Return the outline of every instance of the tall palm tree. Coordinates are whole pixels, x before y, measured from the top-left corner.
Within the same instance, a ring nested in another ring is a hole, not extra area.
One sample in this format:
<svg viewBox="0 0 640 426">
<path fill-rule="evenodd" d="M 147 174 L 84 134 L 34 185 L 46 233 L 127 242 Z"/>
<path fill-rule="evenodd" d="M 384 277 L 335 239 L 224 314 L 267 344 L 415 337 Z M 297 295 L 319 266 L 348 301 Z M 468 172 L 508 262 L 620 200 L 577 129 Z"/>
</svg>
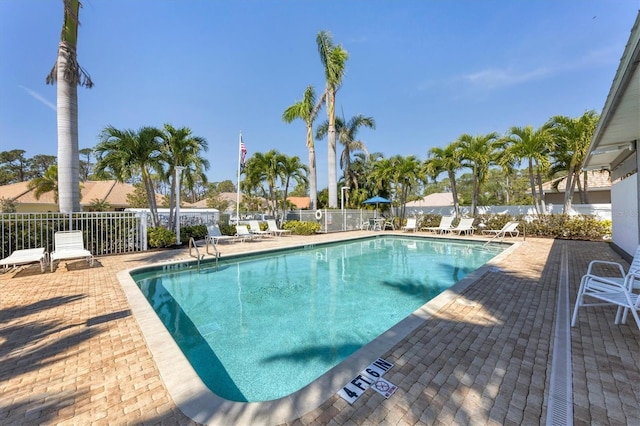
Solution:
<svg viewBox="0 0 640 426">
<path fill-rule="evenodd" d="M 356 139 L 356 135 L 361 127 L 366 127 L 375 129 L 375 120 L 371 117 L 366 117 L 359 113 L 347 122 L 338 117 L 335 121 L 335 128 L 339 141 L 344 147 L 340 159 L 340 166 L 343 171 L 344 185 L 358 190 L 358 184 L 357 179 L 351 170 L 351 154 L 360 151 L 367 155 L 366 145 L 360 140 Z M 328 132 L 328 122 L 325 122 L 318 128 L 316 137 L 321 140 Z"/>
<path fill-rule="evenodd" d="M 460 216 L 460 210 L 457 187 L 455 175 L 462 167 L 460 152 L 456 143 L 451 143 L 444 148 L 436 147 L 431 148 L 428 152 L 428 157 L 424 164 L 424 169 L 426 176 L 430 177 L 435 181 L 439 174 L 446 172 L 450 182 L 453 201 L 454 203 L 454 209 L 456 217 Z"/>
<path fill-rule="evenodd" d="M 530 185 L 534 204 L 537 214 L 544 214 L 545 210 L 543 195 L 536 187 L 536 174 L 541 175 L 541 171 L 548 168 L 549 161 L 548 161 L 551 144 L 549 130 L 549 126 L 543 126 L 535 130 L 530 126 L 521 127 L 513 126 L 509 131 L 505 139 L 508 145 L 505 151 L 505 157 L 511 157 L 517 161 L 527 160 L 527 166 Z"/>
<path fill-rule="evenodd" d="M 472 216 L 476 216 L 479 195 L 482 184 L 484 183 L 490 166 L 498 164 L 498 160 L 505 142 L 501 140 L 495 131 L 489 134 L 472 136 L 468 134 L 464 134 L 460 136 L 456 143 L 461 151 L 462 165 L 472 170 L 473 187 L 472 194 L 472 203 L 471 212 Z"/>
<path fill-rule="evenodd" d="M 335 118 L 335 103 L 336 93 L 342 83 L 345 71 L 346 62 L 348 58 L 348 52 L 343 49 L 341 45 L 335 46 L 333 43 L 331 34 L 327 31 L 322 31 L 318 33 L 316 40 L 321 61 L 324 67 L 326 83 L 325 94 L 325 98 L 328 120 L 328 180 L 329 208 L 338 208 L 337 193 L 336 143 Z"/>
<path fill-rule="evenodd" d="M 77 42 L 80 4 L 79 0 L 63 0 L 64 10 L 64 17 L 56 63 L 46 79 L 47 84 L 53 84 L 57 82 L 57 114 L 58 148 L 59 210 L 63 212 L 80 211 L 79 172 L 77 85 L 92 88 L 93 83 L 89 75 L 77 62 Z"/>
<path fill-rule="evenodd" d="M 98 175 L 107 171 L 111 171 L 118 181 L 123 182 L 140 177 L 144 186 L 151 215 L 152 226 L 158 226 L 158 219 L 156 193 L 152 179 L 152 171 L 164 176 L 163 134 L 159 129 L 152 127 L 143 127 L 137 131 L 129 130 L 119 130 L 112 126 L 106 126 L 99 135 L 99 142 L 95 148 L 96 160 L 95 171 Z"/>
<path fill-rule="evenodd" d="M 176 189 L 181 192 L 183 184 L 190 190 L 194 189 L 195 182 L 200 180 L 206 182 L 206 177 L 205 172 L 209 167 L 209 161 L 202 157 L 203 153 L 208 151 L 208 144 L 205 138 L 197 136 L 193 136 L 190 128 L 184 127 L 177 129 L 169 124 L 165 124 L 163 128 L 163 144 L 164 161 L 168 166 L 166 172 L 165 179 L 170 182 L 169 225 L 169 229 L 174 229 L 174 211 L 176 188 L 176 167 L 185 167 L 181 172 L 180 187 Z"/>
<path fill-rule="evenodd" d="M 279 173 L 278 173 L 282 183 L 283 191 L 282 214 L 282 219 L 286 218 L 287 203 L 286 202 L 290 185 L 292 180 L 299 184 L 307 185 L 308 181 L 307 176 L 308 169 L 305 165 L 301 163 L 300 158 L 296 156 L 291 157 L 284 155 L 279 160 L 278 165 Z"/>
<path fill-rule="evenodd" d="M 587 195 L 587 173 L 579 169 L 585 158 L 588 147 L 599 118 L 598 114 L 591 109 L 578 118 L 571 118 L 564 116 L 554 116 L 549 121 L 550 131 L 554 138 L 555 148 L 552 154 L 554 161 L 552 168 L 553 174 L 563 174 L 566 180 L 566 185 L 563 210 L 566 214 L 570 211 L 574 192 L 576 187 L 580 182 L 579 178 L 581 173 L 585 173 L 583 179 L 585 187 L 580 191 L 583 202 L 588 202 Z"/>
<path fill-rule="evenodd" d="M 317 103 L 314 87 L 310 85 L 304 91 L 303 99 L 288 107 L 284 112 L 282 116 L 283 121 L 290 123 L 296 119 L 300 119 L 304 121 L 306 125 L 306 145 L 308 149 L 308 162 L 309 178 L 310 200 L 310 209 L 314 211 L 317 207 L 317 181 L 316 158 L 313 131 L 313 124 L 324 101 L 324 94 Z"/>
</svg>

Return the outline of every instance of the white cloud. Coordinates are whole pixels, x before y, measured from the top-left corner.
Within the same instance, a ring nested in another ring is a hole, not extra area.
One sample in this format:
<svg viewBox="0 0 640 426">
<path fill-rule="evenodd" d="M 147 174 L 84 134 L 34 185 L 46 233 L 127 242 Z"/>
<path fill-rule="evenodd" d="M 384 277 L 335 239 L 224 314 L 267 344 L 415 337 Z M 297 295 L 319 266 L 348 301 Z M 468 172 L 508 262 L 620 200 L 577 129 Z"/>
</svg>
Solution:
<svg viewBox="0 0 640 426">
<path fill-rule="evenodd" d="M 28 94 L 55 112 L 57 111 L 56 105 L 52 103 L 45 98 L 41 95 L 33 90 L 26 87 L 20 85 L 19 87 L 26 91 Z"/>
<path fill-rule="evenodd" d="M 490 89 L 511 86 L 542 78 L 552 73 L 552 70 L 548 68 L 541 68 L 520 72 L 509 69 L 500 69 L 493 68 L 462 76 L 462 79 L 479 88 Z"/>
</svg>

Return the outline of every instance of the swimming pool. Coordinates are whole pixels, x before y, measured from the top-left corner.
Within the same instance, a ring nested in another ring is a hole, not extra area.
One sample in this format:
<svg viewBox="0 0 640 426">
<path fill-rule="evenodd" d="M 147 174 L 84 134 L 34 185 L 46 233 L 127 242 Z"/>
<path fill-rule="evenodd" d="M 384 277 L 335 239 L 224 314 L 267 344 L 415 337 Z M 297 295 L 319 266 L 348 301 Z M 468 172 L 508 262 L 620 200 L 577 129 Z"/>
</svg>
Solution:
<svg viewBox="0 0 640 426">
<path fill-rule="evenodd" d="M 477 242 L 459 242 L 397 236 L 368 238 L 337 244 L 311 246 L 264 255 L 230 258 L 221 262 L 219 269 L 181 270 L 155 268 L 134 272 L 133 277 L 205 384 L 219 396 L 232 401 L 266 401 L 283 397 L 305 386 L 394 325 L 496 255 L 495 247 L 487 251 Z"/>
</svg>

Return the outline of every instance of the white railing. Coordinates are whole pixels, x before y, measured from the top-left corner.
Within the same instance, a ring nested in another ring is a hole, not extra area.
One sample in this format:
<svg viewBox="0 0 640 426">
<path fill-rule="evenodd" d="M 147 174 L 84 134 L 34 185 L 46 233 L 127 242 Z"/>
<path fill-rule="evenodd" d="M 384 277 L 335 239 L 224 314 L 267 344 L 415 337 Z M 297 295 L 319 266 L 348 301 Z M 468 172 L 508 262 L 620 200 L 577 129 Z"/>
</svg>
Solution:
<svg viewBox="0 0 640 426">
<path fill-rule="evenodd" d="M 17 249 L 24 249 L 42 247 L 48 252 L 52 252 L 55 232 L 65 230 L 82 230 L 86 247 L 96 256 L 141 251 L 147 250 L 146 216 L 131 212 L 75 212 L 70 214 L 50 213 L 0 213 L 0 258 L 4 258 Z"/>
</svg>

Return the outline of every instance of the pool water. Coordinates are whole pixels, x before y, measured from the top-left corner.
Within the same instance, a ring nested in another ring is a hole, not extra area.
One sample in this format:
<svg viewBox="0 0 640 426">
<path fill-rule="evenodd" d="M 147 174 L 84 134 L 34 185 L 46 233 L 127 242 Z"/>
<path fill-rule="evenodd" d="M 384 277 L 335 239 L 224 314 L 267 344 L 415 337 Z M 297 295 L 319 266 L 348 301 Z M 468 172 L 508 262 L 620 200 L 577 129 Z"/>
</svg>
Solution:
<svg viewBox="0 0 640 426">
<path fill-rule="evenodd" d="M 217 395 L 229 400 L 247 402 L 273 400 L 293 393 L 311 382 L 433 298 L 497 255 L 495 246 L 490 250 L 483 249 L 481 244 L 389 236 L 289 250 L 262 255 L 244 256 L 221 261 L 218 268 L 189 269 L 178 272 L 155 269 L 134 273 L 133 277 L 204 383 Z"/>
</svg>

